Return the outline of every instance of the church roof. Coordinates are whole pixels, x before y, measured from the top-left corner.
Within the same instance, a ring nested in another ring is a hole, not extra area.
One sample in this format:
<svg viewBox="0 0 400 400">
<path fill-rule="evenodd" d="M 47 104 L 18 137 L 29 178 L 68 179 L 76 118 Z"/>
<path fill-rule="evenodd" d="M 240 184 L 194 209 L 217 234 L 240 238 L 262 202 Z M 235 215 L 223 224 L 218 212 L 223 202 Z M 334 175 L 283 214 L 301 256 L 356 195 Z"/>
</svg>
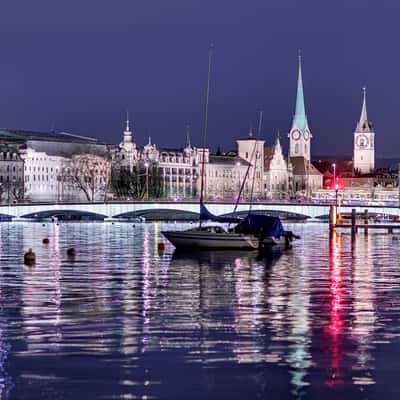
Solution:
<svg viewBox="0 0 400 400">
<path fill-rule="evenodd" d="M 267 171 L 270 169 L 270 164 L 274 154 L 274 147 L 264 147 L 264 170 Z"/>
<path fill-rule="evenodd" d="M 366 103 L 366 89 L 364 86 L 363 90 L 364 94 L 363 95 L 363 103 L 360 117 L 359 121 L 357 125 L 357 132 L 361 132 L 370 133 L 373 131 L 372 123 L 368 120 L 367 110 Z"/>
<path fill-rule="evenodd" d="M 324 175 L 314 167 L 312 163 L 308 161 L 305 157 L 301 156 L 297 156 L 295 157 L 290 157 L 289 160 L 292 166 L 293 170 L 293 175 Z"/>
<path fill-rule="evenodd" d="M 304 92 L 303 87 L 302 78 L 301 57 L 299 54 L 298 77 L 297 89 L 296 98 L 296 105 L 294 119 L 293 117 L 292 129 L 295 128 L 300 129 L 298 130 L 303 131 L 308 127 L 308 123 L 305 110 Z"/>
</svg>

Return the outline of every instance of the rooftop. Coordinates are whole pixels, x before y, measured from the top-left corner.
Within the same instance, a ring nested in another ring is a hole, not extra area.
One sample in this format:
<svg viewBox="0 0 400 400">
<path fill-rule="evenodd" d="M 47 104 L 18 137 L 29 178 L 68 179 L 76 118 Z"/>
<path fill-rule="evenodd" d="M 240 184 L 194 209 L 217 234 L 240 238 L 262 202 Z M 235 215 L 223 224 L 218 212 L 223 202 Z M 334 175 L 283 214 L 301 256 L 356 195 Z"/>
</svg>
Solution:
<svg viewBox="0 0 400 400">
<path fill-rule="evenodd" d="M 220 156 L 210 155 L 210 163 L 217 164 L 232 165 L 236 165 L 238 162 L 241 165 L 247 166 L 251 165 L 249 162 L 242 158 L 237 156 L 230 156 L 222 155 Z"/>
<path fill-rule="evenodd" d="M 25 142 L 29 140 L 47 141 L 62 142 L 69 142 L 91 144 L 101 144 L 97 139 L 73 134 L 65 132 L 42 132 L 19 130 L 0 128 L 0 141 Z"/>
<path fill-rule="evenodd" d="M 317 170 L 311 162 L 307 161 L 304 157 L 300 156 L 295 156 L 297 157 L 291 157 L 289 158 L 291 165 L 292 163 L 293 170 L 293 174 L 296 175 L 324 175 L 319 171 Z"/>
</svg>

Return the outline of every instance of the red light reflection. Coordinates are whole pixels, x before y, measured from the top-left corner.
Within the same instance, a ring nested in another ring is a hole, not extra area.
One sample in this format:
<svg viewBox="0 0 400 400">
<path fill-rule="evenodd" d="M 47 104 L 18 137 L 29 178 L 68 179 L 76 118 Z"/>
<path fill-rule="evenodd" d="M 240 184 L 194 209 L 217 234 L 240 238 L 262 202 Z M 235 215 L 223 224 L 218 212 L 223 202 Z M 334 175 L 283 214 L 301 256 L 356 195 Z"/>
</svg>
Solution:
<svg viewBox="0 0 400 400">
<path fill-rule="evenodd" d="M 342 283 L 341 252 L 341 235 L 337 235 L 337 232 L 332 232 L 330 239 L 330 289 L 331 299 L 329 307 L 330 322 L 328 328 L 328 350 L 331 356 L 330 377 L 325 383 L 327 387 L 333 387 L 344 382 L 341 379 L 340 365 L 342 357 L 341 343 L 343 328 L 343 319 L 342 315 L 343 303 L 343 287 Z"/>
</svg>

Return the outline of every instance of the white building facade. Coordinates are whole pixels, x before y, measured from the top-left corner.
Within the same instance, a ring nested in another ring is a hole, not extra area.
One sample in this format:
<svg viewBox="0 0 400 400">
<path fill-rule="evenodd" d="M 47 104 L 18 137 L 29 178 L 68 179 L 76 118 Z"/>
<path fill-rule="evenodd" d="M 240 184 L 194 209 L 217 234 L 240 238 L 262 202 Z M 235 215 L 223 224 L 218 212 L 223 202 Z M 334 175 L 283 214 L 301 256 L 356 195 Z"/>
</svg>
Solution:
<svg viewBox="0 0 400 400">
<path fill-rule="evenodd" d="M 264 153 L 264 182 L 265 198 L 274 200 L 281 199 L 285 199 L 289 197 L 289 182 L 290 172 L 287 161 L 284 156 L 280 142 L 279 135 L 273 147 L 266 147 Z"/>
<path fill-rule="evenodd" d="M 38 152 L 30 148 L 21 151 L 21 156 L 24 162 L 25 199 L 36 201 L 57 201 L 61 200 L 63 196 L 62 189 L 62 184 L 60 180 L 62 166 L 67 160 L 66 158 L 58 156 L 50 156 L 44 152 Z"/>
</svg>

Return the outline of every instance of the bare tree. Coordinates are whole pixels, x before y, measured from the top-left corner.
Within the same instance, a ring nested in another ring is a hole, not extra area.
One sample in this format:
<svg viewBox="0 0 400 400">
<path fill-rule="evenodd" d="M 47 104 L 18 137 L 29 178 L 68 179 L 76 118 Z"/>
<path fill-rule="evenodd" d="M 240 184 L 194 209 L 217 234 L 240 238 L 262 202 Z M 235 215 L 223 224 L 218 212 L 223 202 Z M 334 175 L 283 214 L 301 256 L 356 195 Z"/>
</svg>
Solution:
<svg viewBox="0 0 400 400">
<path fill-rule="evenodd" d="M 97 199 L 105 200 L 110 183 L 111 167 L 111 163 L 109 159 L 92 154 L 84 154 L 80 155 L 75 155 L 63 165 L 60 179 L 66 187 L 65 189 L 78 193 L 83 193 L 88 202 Z"/>
</svg>

